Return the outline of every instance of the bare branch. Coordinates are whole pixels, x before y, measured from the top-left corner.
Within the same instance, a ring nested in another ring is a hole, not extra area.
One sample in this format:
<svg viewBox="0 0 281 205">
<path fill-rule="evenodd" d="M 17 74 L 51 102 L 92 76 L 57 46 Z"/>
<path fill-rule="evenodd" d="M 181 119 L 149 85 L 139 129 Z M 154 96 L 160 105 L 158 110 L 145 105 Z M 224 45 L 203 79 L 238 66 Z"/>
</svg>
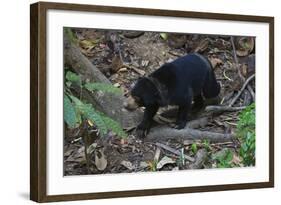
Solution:
<svg viewBox="0 0 281 205">
<path fill-rule="evenodd" d="M 181 152 L 168 146 L 164 144 L 160 143 L 157 142 L 156 145 L 157 146 L 162 148 L 168 151 L 174 153 L 172 154 L 181 155 Z M 196 161 L 195 160 L 195 159 L 186 155 L 184 155 L 184 158 L 192 162 Z"/>
<path fill-rule="evenodd" d="M 220 106 L 207 106 L 205 109 L 206 112 L 216 113 L 225 112 L 233 112 L 242 110 L 246 108 L 246 106 L 238 107 L 221 106 Z"/>
<path fill-rule="evenodd" d="M 250 76 L 245 82 L 242 87 L 237 94 L 232 100 L 229 105 L 230 107 L 233 106 L 233 105 L 237 100 L 240 96 L 248 84 L 255 76 L 255 74 L 254 74 Z"/>
</svg>

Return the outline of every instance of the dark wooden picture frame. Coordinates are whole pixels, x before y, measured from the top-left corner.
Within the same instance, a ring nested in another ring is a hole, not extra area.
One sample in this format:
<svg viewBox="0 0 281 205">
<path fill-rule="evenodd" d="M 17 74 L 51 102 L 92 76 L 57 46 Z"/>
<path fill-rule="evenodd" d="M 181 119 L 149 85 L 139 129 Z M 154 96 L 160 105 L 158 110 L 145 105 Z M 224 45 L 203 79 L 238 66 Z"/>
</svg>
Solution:
<svg viewBox="0 0 281 205">
<path fill-rule="evenodd" d="M 243 189 L 274 187 L 274 17 L 223 14 L 180 11 L 131 8 L 88 5 L 40 2 L 31 5 L 30 10 L 30 82 L 31 82 L 30 89 L 30 199 L 39 202 L 44 202 L 93 199 L 121 197 L 141 196 L 167 194 L 172 194 L 215 191 Z M 121 191 L 110 192 L 74 194 L 62 195 L 47 195 L 47 124 L 47 82 L 46 78 L 47 74 L 46 59 L 46 43 L 47 35 L 46 14 L 48 9 L 72 11 L 97 12 L 127 14 L 145 15 L 192 18 L 205 19 L 225 20 L 247 22 L 254 22 L 267 23 L 269 27 L 269 106 L 269 181 L 265 182 L 248 183 L 204 186 L 169 188 L 139 190 Z"/>
</svg>

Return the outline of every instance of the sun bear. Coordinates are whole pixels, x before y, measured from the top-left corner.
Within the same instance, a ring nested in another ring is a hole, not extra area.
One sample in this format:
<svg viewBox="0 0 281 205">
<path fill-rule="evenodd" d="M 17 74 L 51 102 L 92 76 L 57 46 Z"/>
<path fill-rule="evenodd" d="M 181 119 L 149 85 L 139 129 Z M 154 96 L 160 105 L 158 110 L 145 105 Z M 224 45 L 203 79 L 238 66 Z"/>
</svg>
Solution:
<svg viewBox="0 0 281 205">
<path fill-rule="evenodd" d="M 169 63 L 163 65 L 148 76 L 139 78 L 131 91 L 131 95 L 137 105 L 145 107 L 143 119 L 137 127 L 137 136 L 143 138 L 148 134 L 154 117 L 159 107 L 170 105 L 175 105 L 179 106 L 176 123 L 176 129 L 183 129 L 187 122 L 188 114 L 190 111 L 192 106 L 196 108 L 202 108 L 204 105 L 204 99 L 213 98 L 218 96 L 220 92 L 220 85 L 217 81 L 211 64 L 208 59 L 201 55 L 196 53 L 183 56 Z"/>
</svg>

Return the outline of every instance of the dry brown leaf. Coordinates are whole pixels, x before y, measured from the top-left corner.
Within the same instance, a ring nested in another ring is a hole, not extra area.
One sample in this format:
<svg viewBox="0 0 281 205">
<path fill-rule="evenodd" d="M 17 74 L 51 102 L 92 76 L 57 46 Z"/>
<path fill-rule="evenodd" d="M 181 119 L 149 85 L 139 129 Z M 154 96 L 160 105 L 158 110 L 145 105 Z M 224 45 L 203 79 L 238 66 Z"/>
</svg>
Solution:
<svg viewBox="0 0 281 205">
<path fill-rule="evenodd" d="M 167 36 L 169 46 L 173 48 L 177 48 L 175 49 L 183 47 L 187 41 L 187 36 L 184 34 L 170 34 L 172 33 L 168 34 L 168 38 Z"/>
<path fill-rule="evenodd" d="M 76 151 L 72 152 L 72 154 L 65 160 L 68 162 L 80 162 L 85 161 L 85 151 L 84 153 L 85 147 L 83 146 L 81 147 Z"/>
<path fill-rule="evenodd" d="M 215 67 L 223 64 L 223 61 L 222 60 L 218 58 L 213 58 L 213 57 L 209 59 L 211 63 L 213 68 L 215 68 Z"/>
<path fill-rule="evenodd" d="M 164 165 L 169 164 L 173 164 L 177 162 L 171 158 L 170 158 L 166 156 L 164 156 L 157 164 L 157 169 L 161 169 Z"/>
<path fill-rule="evenodd" d="M 255 42 L 254 37 L 237 37 L 236 41 L 237 43 L 237 47 L 236 54 L 241 57 L 241 56 L 245 56 L 250 54 L 254 48 Z"/>
<path fill-rule="evenodd" d="M 248 66 L 246 64 L 242 64 L 241 68 L 240 71 L 241 69 L 241 74 L 245 77 L 247 77 L 248 70 Z"/>
<path fill-rule="evenodd" d="M 125 67 L 123 67 L 119 69 L 118 72 L 127 72 L 129 70 Z"/>
<path fill-rule="evenodd" d="M 68 150 L 64 153 L 64 157 L 68 157 L 69 156 L 74 152 L 75 148 L 73 148 Z"/>
<path fill-rule="evenodd" d="M 135 38 L 139 37 L 145 33 L 142 31 L 126 31 L 124 34 L 125 37 L 128 38 Z"/>
<path fill-rule="evenodd" d="M 121 68 L 123 67 L 123 63 L 122 60 L 119 55 L 115 55 L 112 60 L 111 69 L 112 72 L 115 73 Z"/>
<path fill-rule="evenodd" d="M 141 161 L 139 167 L 143 169 L 148 167 L 150 165 L 146 162 L 142 161 L 142 163 Z"/>
<path fill-rule="evenodd" d="M 158 162 L 156 161 L 158 161 L 160 156 L 161 150 L 158 146 L 157 148 L 154 156 L 154 161 Z"/>
<path fill-rule="evenodd" d="M 131 170 L 135 169 L 135 165 L 134 167 L 133 164 L 129 161 L 127 161 L 123 160 L 120 164 L 127 168 L 127 169 Z"/>
<path fill-rule="evenodd" d="M 232 159 L 231 162 L 231 163 L 241 166 L 242 164 L 241 165 L 242 160 L 238 155 L 234 154 Z"/>
<path fill-rule="evenodd" d="M 85 55 L 90 57 L 94 55 L 93 50 L 94 46 L 95 48 L 98 42 L 98 40 L 90 40 L 84 39 L 79 41 L 79 45 L 81 49 L 81 52 Z"/>
<path fill-rule="evenodd" d="M 104 154 L 104 148 L 97 150 L 95 150 L 95 164 L 98 170 L 102 171 L 105 170 L 106 166 L 107 168 L 107 160 Z"/>
<path fill-rule="evenodd" d="M 195 48 L 194 52 L 203 52 L 208 48 L 209 42 L 208 38 L 203 39 L 205 40 L 201 40 L 197 47 Z"/>
<path fill-rule="evenodd" d="M 146 75 L 145 74 L 145 71 L 144 71 L 133 66 L 130 67 L 130 68 L 142 76 Z"/>
</svg>

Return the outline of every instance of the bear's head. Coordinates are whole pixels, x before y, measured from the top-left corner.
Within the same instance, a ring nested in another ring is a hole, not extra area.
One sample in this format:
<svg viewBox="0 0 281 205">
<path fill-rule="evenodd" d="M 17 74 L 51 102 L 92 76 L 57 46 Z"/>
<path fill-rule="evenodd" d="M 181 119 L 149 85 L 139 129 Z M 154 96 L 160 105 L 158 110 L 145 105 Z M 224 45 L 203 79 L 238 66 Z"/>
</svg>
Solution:
<svg viewBox="0 0 281 205">
<path fill-rule="evenodd" d="M 160 98 L 160 94 L 157 88 L 153 82 L 147 77 L 142 77 L 140 78 L 139 78 L 133 87 L 130 93 L 130 96 L 124 106 L 129 109 L 135 109 L 138 107 L 145 107 L 158 104 L 161 97 Z"/>
</svg>

